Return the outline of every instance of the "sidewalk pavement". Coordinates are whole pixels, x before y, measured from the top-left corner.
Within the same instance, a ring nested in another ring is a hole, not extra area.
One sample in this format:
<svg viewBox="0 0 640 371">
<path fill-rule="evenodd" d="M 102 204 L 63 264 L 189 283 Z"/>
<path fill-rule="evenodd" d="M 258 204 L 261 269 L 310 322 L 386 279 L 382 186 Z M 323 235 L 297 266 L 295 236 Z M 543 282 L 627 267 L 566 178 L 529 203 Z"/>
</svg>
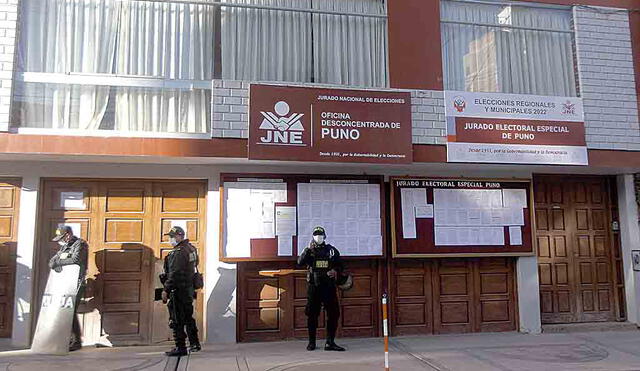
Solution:
<svg viewBox="0 0 640 371">
<path fill-rule="evenodd" d="M 590 370 L 623 371 L 640 370 L 640 330 L 629 331 L 562 333 L 531 335 L 516 333 L 498 333 L 405 337 L 390 338 L 390 360 L 391 370 L 455 370 L 474 371 L 495 370 L 509 371 L 514 370 Z M 330 371 L 346 370 L 350 371 L 383 370 L 383 340 L 377 339 L 341 339 L 338 343 L 348 348 L 347 352 L 325 352 L 321 348 L 313 352 L 305 351 L 306 342 L 299 341 L 213 345 L 206 345 L 202 352 L 190 356 L 187 370 L 244 371 Z M 33 355 L 26 351 L 14 351 L 0 352 L 0 370 L 20 371 L 97 370 L 122 371 L 163 371 L 167 358 L 161 353 L 169 347 L 145 346 L 146 347 L 88 348 L 63 356 L 51 356 Z M 183 370 L 186 365 L 182 359 L 180 365 Z"/>
</svg>

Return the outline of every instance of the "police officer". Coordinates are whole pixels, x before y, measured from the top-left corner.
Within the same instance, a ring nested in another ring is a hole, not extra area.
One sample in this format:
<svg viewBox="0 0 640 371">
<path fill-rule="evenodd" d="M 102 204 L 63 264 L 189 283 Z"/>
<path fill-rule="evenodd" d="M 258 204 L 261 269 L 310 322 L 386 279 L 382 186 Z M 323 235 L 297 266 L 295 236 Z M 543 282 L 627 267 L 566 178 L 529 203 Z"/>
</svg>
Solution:
<svg viewBox="0 0 640 371">
<path fill-rule="evenodd" d="M 56 272 L 60 272 L 63 266 L 76 264 L 80 266 L 80 271 L 78 279 L 78 288 L 76 296 L 72 326 L 72 331 L 69 346 L 69 351 L 74 351 L 82 348 L 81 337 L 81 331 L 77 313 L 79 303 L 84 291 L 88 252 L 88 244 L 84 240 L 74 236 L 72 228 L 68 226 L 60 226 L 55 232 L 55 236 L 52 241 L 59 244 L 60 250 L 49 260 L 49 267 Z"/>
<path fill-rule="evenodd" d="M 298 258 L 298 265 L 308 266 L 307 280 L 308 284 L 307 301 L 305 312 L 308 318 L 308 324 L 309 342 L 306 350 L 313 351 L 316 347 L 316 332 L 321 306 L 324 306 L 327 317 L 327 337 L 324 349 L 328 351 L 344 351 L 345 349 L 334 343 L 339 317 L 339 305 L 336 290 L 336 279 L 342 272 L 344 268 L 338 250 L 330 244 L 325 243 L 326 234 L 323 227 L 316 227 L 313 231 L 313 239 L 310 244 Z"/>
<path fill-rule="evenodd" d="M 162 298 L 163 303 L 168 303 L 170 318 L 170 327 L 173 331 L 175 348 L 165 353 L 168 356 L 180 356 L 187 355 L 186 340 L 188 335 L 191 352 L 196 352 L 201 350 L 196 323 L 193 317 L 193 306 L 194 292 L 193 279 L 198 259 L 195 247 L 186 239 L 184 229 L 175 225 L 168 233 L 173 250 L 164 259 L 164 277 L 160 277 L 164 287 Z"/>
</svg>

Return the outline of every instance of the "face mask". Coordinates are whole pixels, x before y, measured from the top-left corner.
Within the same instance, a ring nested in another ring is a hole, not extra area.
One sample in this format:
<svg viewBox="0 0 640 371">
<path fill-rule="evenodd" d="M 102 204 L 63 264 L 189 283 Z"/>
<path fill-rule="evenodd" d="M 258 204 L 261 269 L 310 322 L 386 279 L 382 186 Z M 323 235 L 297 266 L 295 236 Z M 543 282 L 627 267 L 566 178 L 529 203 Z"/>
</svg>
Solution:
<svg viewBox="0 0 640 371">
<path fill-rule="evenodd" d="M 170 241 L 171 246 L 174 246 L 175 247 L 178 243 L 174 237 L 172 237 L 171 236 Z"/>
<path fill-rule="evenodd" d="M 59 246 L 62 247 L 66 246 L 67 243 L 65 241 L 61 240 L 59 241 L 58 242 Z"/>
<path fill-rule="evenodd" d="M 324 241 L 325 237 L 321 235 L 314 235 L 313 238 L 314 242 L 318 244 L 322 244 Z"/>
</svg>

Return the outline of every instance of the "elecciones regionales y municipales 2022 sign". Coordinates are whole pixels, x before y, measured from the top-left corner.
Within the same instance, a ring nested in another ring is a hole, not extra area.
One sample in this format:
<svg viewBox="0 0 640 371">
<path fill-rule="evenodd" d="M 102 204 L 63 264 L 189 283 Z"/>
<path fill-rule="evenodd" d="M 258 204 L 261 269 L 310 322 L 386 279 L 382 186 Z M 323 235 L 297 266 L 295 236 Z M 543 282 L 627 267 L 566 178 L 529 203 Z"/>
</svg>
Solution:
<svg viewBox="0 0 640 371">
<path fill-rule="evenodd" d="M 489 93 L 445 91 L 445 112 L 447 132 L 447 162 L 502 163 L 527 164 L 588 165 L 588 160 L 585 136 L 583 107 L 581 98 Z"/>
</svg>

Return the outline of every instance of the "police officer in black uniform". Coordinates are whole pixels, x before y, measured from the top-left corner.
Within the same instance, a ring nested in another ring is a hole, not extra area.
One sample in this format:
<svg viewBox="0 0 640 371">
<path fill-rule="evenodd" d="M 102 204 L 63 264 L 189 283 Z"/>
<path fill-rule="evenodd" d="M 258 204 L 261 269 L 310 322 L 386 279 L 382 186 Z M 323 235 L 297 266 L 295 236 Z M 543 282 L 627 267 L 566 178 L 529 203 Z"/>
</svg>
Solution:
<svg viewBox="0 0 640 371">
<path fill-rule="evenodd" d="M 323 227 L 316 227 L 313 231 L 313 239 L 308 247 L 302 252 L 297 261 L 299 265 L 308 267 L 307 279 L 308 287 L 307 304 L 305 310 L 308 320 L 309 343 L 306 350 L 313 351 L 316 347 L 316 332 L 321 306 L 324 306 L 327 317 L 327 337 L 324 349 L 328 351 L 344 351 L 345 349 L 334 343 L 340 313 L 336 289 L 336 279 L 344 269 L 338 250 L 330 244 L 325 243 L 326 234 Z"/>
<path fill-rule="evenodd" d="M 49 267 L 57 272 L 61 271 L 63 266 L 76 264 L 80 266 L 80 271 L 78 279 L 78 289 L 74 306 L 74 312 L 72 326 L 72 332 L 69 345 L 69 350 L 74 351 L 82 348 L 81 337 L 81 331 L 77 313 L 79 303 L 84 291 L 86 270 L 87 269 L 88 245 L 84 240 L 74 236 L 72 228 L 68 226 L 62 226 L 56 229 L 55 236 L 52 241 L 58 243 L 60 247 L 59 251 L 49 260 Z"/>
<path fill-rule="evenodd" d="M 164 287 L 162 298 L 163 303 L 168 303 L 170 318 L 170 327 L 173 331 L 175 348 L 165 353 L 168 356 L 182 356 L 187 355 L 186 340 L 188 336 L 191 353 L 201 350 L 196 323 L 193 317 L 193 310 L 194 288 L 193 279 L 198 261 L 197 252 L 194 246 L 186 239 L 184 230 L 180 227 L 174 226 L 167 234 L 170 238 L 170 242 L 174 249 L 164 258 L 164 273 L 161 277 Z"/>
</svg>

